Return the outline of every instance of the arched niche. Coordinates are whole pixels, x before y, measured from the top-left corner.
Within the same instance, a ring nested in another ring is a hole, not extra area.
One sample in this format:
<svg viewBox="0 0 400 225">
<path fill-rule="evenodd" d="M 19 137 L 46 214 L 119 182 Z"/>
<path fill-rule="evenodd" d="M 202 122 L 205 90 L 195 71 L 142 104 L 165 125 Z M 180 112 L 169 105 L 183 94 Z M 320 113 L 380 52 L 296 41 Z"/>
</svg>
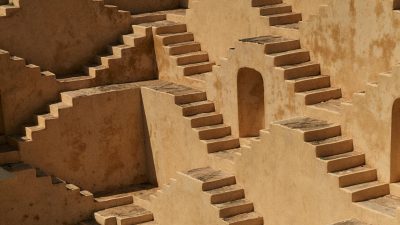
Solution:
<svg viewBox="0 0 400 225">
<path fill-rule="evenodd" d="M 262 75 L 257 71 L 253 69 L 249 68 L 241 68 L 238 72 L 237 80 L 238 96 L 238 109 L 239 129 L 239 133 L 240 137 L 252 137 L 259 136 L 259 131 L 265 127 L 265 119 L 264 96 L 264 85 Z"/>
</svg>

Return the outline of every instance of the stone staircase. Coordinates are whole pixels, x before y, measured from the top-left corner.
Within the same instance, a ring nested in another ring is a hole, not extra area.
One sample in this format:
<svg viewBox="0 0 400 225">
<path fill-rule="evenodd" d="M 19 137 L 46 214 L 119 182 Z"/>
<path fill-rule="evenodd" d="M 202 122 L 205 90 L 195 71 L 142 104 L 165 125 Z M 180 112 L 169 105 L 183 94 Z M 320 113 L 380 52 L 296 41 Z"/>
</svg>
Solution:
<svg viewBox="0 0 400 225">
<path fill-rule="evenodd" d="M 252 0 L 252 7 L 259 8 L 260 14 L 264 18 L 265 18 L 271 28 L 273 33 L 280 34 L 284 34 L 288 37 L 298 37 L 299 23 L 302 19 L 302 13 L 296 13 L 292 11 L 292 6 L 285 3 L 281 0 Z"/>
<path fill-rule="evenodd" d="M 38 168 L 34 168 L 33 166 L 20 162 L 16 163 L 5 164 L 0 167 L 0 169 L 8 173 L 7 179 L 11 177 L 17 177 L 21 179 L 35 178 L 46 183 L 54 186 L 54 188 L 61 188 L 66 191 L 71 195 L 77 195 L 81 196 L 84 200 L 92 202 L 94 210 L 101 210 L 109 208 L 116 207 L 133 203 L 133 199 L 132 196 L 126 195 L 118 195 L 100 196 L 96 197 L 90 192 L 86 190 L 82 190 L 78 187 L 73 184 L 67 182 L 55 176 L 46 174 L 46 173 Z"/>
<path fill-rule="evenodd" d="M 134 225 L 138 224 L 145 225 L 155 225 L 153 213 L 141 207 L 134 204 L 130 204 L 128 205 L 120 206 L 99 211 L 94 214 L 95 220 L 98 224 L 105 225 L 115 225 L 113 224 L 122 225 Z M 93 224 L 97 224 L 93 221 L 92 222 Z"/>
<path fill-rule="evenodd" d="M 278 75 L 283 77 L 289 85 L 293 86 L 295 94 L 304 100 L 304 104 L 308 106 L 312 106 L 312 109 L 321 110 L 327 110 L 335 115 L 339 114 L 341 109 L 340 104 L 342 96 L 341 88 L 331 87 L 330 76 L 321 74 L 320 64 L 315 62 L 311 61 L 309 51 L 302 49 L 300 45 L 300 41 L 286 38 L 279 36 L 263 36 L 253 38 L 243 39 L 242 42 L 251 42 L 265 45 L 265 52 L 268 62 L 275 66 L 275 70 Z"/>
<path fill-rule="evenodd" d="M 182 115 L 185 119 L 189 120 L 194 132 L 196 132 L 202 143 L 205 144 L 209 153 L 215 153 L 225 151 L 237 150 L 240 146 L 239 139 L 232 136 L 231 133 L 231 127 L 223 123 L 223 118 L 222 114 L 215 112 L 215 107 L 213 102 L 207 100 L 207 97 L 205 92 L 197 90 L 184 86 L 171 83 L 166 84 L 161 86 L 153 87 L 152 88 L 158 91 L 167 93 L 173 95 L 175 99 L 175 103 L 182 109 Z"/>
<path fill-rule="evenodd" d="M 326 167 L 326 172 L 337 179 L 339 188 L 349 195 L 351 200 L 360 206 L 374 210 L 392 217 L 395 217 L 397 213 L 397 207 L 400 207 L 400 198 L 390 195 L 389 183 L 380 182 L 377 177 L 377 170 L 366 165 L 364 154 L 354 150 L 352 139 L 348 137 L 342 136 L 340 125 L 327 123 L 328 122 L 304 117 L 281 121 L 274 124 L 294 130 L 299 130 L 304 137 L 304 141 L 314 146 L 317 159 L 324 163 Z"/>
<path fill-rule="evenodd" d="M 236 184 L 236 180 L 235 176 L 224 173 L 224 172 L 207 167 L 205 168 L 194 169 L 186 172 L 187 175 L 202 182 L 202 189 L 205 194 L 209 196 L 211 205 L 218 211 L 219 216 L 224 224 L 235 225 L 260 225 L 264 224 L 263 217 L 254 211 L 253 203 L 247 200 L 243 188 Z"/>
</svg>

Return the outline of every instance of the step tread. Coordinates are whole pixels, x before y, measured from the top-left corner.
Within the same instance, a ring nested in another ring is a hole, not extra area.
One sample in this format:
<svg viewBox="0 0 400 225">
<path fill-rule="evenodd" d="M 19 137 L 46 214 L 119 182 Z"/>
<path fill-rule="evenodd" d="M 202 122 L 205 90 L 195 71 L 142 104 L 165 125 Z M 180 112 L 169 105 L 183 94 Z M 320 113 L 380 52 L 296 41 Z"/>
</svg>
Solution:
<svg viewBox="0 0 400 225">
<path fill-rule="evenodd" d="M 237 206 L 253 204 L 252 202 L 246 199 L 239 199 L 237 200 L 231 201 L 223 203 L 214 204 L 214 206 L 215 206 L 220 209 L 223 209 L 235 207 Z"/>
<path fill-rule="evenodd" d="M 192 128 L 195 130 L 199 132 L 204 131 L 217 129 L 228 128 L 231 126 L 224 124 L 215 124 L 217 125 L 202 126 L 204 127 Z"/>
<path fill-rule="evenodd" d="M 181 106 L 183 108 L 193 107 L 205 105 L 215 104 L 211 101 L 207 100 L 203 101 L 194 102 L 190 103 L 182 104 L 178 105 Z"/>
<path fill-rule="evenodd" d="M 212 195 L 222 194 L 223 193 L 228 193 L 234 191 L 243 190 L 243 188 L 238 185 L 235 184 L 235 185 L 224 186 L 224 187 L 219 188 L 207 191 L 205 192 Z"/>
<path fill-rule="evenodd" d="M 352 192 L 356 192 L 371 188 L 380 186 L 384 185 L 388 185 L 389 184 L 378 181 L 371 181 L 373 182 L 368 182 L 355 185 L 350 186 L 343 188 L 346 189 L 348 191 Z"/>
<path fill-rule="evenodd" d="M 151 215 L 153 214 L 149 211 L 139 206 L 132 204 L 128 205 L 120 206 L 103 210 L 95 213 L 97 215 L 103 217 L 107 217 L 126 218 L 132 218 L 147 215 Z"/>
<path fill-rule="evenodd" d="M 338 136 L 334 137 L 321 140 L 309 142 L 310 144 L 318 146 L 329 144 L 340 143 L 340 142 L 344 142 L 352 140 L 352 138 L 351 137 L 343 136 Z"/>
<path fill-rule="evenodd" d="M 234 176 L 219 170 L 215 170 L 209 167 L 207 167 L 203 168 L 195 169 L 187 171 L 187 174 L 192 177 L 203 182 L 209 182 L 216 181 L 228 178 L 234 177 Z"/>
<path fill-rule="evenodd" d="M 321 157 L 322 160 L 327 161 L 339 160 L 341 159 L 357 156 L 364 155 L 364 153 L 354 151 L 350 151 L 352 152 L 349 152 L 341 154 L 333 155 L 334 156 Z"/>
<path fill-rule="evenodd" d="M 232 217 L 224 218 L 224 222 L 225 221 L 231 224 L 243 221 L 259 219 L 260 220 L 262 220 L 262 218 L 259 214 L 255 212 L 250 212 L 252 213 L 245 213 L 237 215 Z"/>
<path fill-rule="evenodd" d="M 207 65 L 214 65 L 215 63 L 208 61 L 204 62 L 202 62 L 189 64 L 185 65 L 181 65 L 178 67 L 188 68 L 200 66 Z"/>
<path fill-rule="evenodd" d="M 199 42 L 195 41 L 187 41 L 189 42 L 184 42 L 173 44 L 168 45 L 167 47 L 173 48 L 174 47 L 179 47 L 191 45 L 196 45 L 200 44 Z"/>
<path fill-rule="evenodd" d="M 163 38 L 167 37 L 182 36 L 189 35 L 193 35 L 193 33 L 191 32 L 180 32 L 176 33 L 169 33 L 157 34 L 157 36 L 159 36 Z"/>
<path fill-rule="evenodd" d="M 400 198 L 392 195 L 387 195 L 385 196 L 369 200 L 362 202 L 358 203 L 364 206 L 391 216 L 395 217 L 397 213 L 397 208 L 399 208 L 400 206 Z"/>
<path fill-rule="evenodd" d="M 278 124 L 285 126 L 292 129 L 298 129 L 304 131 L 310 131 L 314 130 L 323 129 L 330 127 L 335 126 L 335 124 L 329 123 L 326 121 L 305 117 L 300 117 L 296 118 L 285 120 L 278 122 Z"/>
<path fill-rule="evenodd" d="M 300 13 L 294 12 L 291 12 L 287 13 L 282 13 L 271 15 L 266 16 L 268 17 L 282 17 L 294 15 L 303 15 Z"/>
<path fill-rule="evenodd" d="M 209 144 L 211 143 L 215 143 L 227 141 L 231 141 L 235 140 L 239 141 L 239 139 L 230 135 L 228 136 L 223 137 L 221 138 L 213 139 L 205 140 L 201 140 Z"/>
<path fill-rule="evenodd" d="M 276 57 L 288 55 L 300 53 L 309 53 L 309 51 L 305 49 L 303 49 L 299 48 L 301 49 L 297 49 L 281 52 L 269 54 L 271 56 Z M 284 67 L 282 66 L 277 66 L 280 67 Z M 297 63 L 296 65 L 298 65 Z"/>
<path fill-rule="evenodd" d="M 376 169 L 370 167 L 363 165 L 365 166 L 360 166 L 344 170 L 331 173 L 334 174 L 336 176 L 344 176 L 352 174 L 360 173 L 370 171 L 375 171 Z"/>
<path fill-rule="evenodd" d="M 185 53 L 181 54 L 173 55 L 173 57 L 181 58 L 193 56 L 204 55 L 208 55 L 208 52 L 204 51 L 196 51 L 194 52 Z"/>
<path fill-rule="evenodd" d="M 215 116 L 222 116 L 222 114 L 215 112 L 211 112 L 207 113 L 202 113 L 190 116 L 188 116 L 188 118 L 193 119 L 197 119 L 206 117 Z"/>
<path fill-rule="evenodd" d="M 300 92 L 302 94 L 308 95 L 321 93 L 325 92 L 334 91 L 341 90 L 341 88 L 335 87 L 329 87 L 325 88 L 322 88 L 308 91 Z"/>
<path fill-rule="evenodd" d="M 292 64 L 288 65 L 278 66 L 284 69 L 295 69 L 305 67 L 311 66 L 320 65 L 319 63 L 313 61 L 309 61 L 307 62 L 295 64 Z"/>
</svg>

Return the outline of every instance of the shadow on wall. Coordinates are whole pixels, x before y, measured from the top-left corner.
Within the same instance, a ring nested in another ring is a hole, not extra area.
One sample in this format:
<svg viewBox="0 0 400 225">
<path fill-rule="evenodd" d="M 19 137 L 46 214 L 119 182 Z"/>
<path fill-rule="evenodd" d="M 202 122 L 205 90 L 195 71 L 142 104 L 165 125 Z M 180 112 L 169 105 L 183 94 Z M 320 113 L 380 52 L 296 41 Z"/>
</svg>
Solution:
<svg viewBox="0 0 400 225">
<path fill-rule="evenodd" d="M 262 75 L 257 71 L 253 69 L 247 68 L 241 68 L 238 72 L 237 82 L 238 92 L 239 125 L 239 131 L 240 137 L 252 137 L 259 136 L 259 131 L 264 128 L 265 122 L 264 92 L 264 87 Z"/>
<path fill-rule="evenodd" d="M 1 94 L 1 91 L 0 94 L 0 136 L 5 134 L 4 124 L 3 109 Z"/>
<path fill-rule="evenodd" d="M 391 153 L 390 160 L 391 158 L 390 173 L 390 181 L 393 182 L 400 182 L 400 128 L 400 99 L 396 99 L 393 104 L 392 113 L 392 121 L 391 142 Z"/>
<path fill-rule="evenodd" d="M 105 0 L 105 4 L 115 5 L 119 7 L 120 9 L 129 11 L 134 14 L 136 14 L 152 12 L 164 10 L 168 10 L 180 8 L 187 8 L 188 6 L 188 1 L 190 0 Z"/>
<path fill-rule="evenodd" d="M 400 0 L 394 0 L 393 3 L 393 9 L 395 10 L 399 10 L 400 8 Z"/>
</svg>

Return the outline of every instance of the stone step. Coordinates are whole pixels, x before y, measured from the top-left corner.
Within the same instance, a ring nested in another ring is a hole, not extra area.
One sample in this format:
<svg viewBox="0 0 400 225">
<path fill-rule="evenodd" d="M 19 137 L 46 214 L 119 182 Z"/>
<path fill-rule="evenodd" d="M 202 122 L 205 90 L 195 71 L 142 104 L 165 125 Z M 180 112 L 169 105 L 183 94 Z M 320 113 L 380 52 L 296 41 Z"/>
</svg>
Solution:
<svg viewBox="0 0 400 225">
<path fill-rule="evenodd" d="M 297 64 L 304 63 L 310 61 L 310 55 L 309 51 L 302 49 L 294 49 L 296 50 L 292 50 L 278 53 L 270 54 L 273 58 L 274 65 L 277 66 L 281 66 Z"/>
<path fill-rule="evenodd" d="M 368 224 L 355 219 L 351 219 L 351 220 L 342 221 L 331 225 L 368 225 Z"/>
<path fill-rule="evenodd" d="M 303 77 L 314 76 L 320 75 L 320 64 L 314 62 L 308 61 L 308 62 L 290 65 L 282 66 L 283 71 L 284 79 L 289 80 L 301 78 Z"/>
<path fill-rule="evenodd" d="M 316 149 L 316 156 L 319 157 L 326 157 L 334 155 L 341 154 L 353 151 L 353 139 L 346 137 L 341 136 L 337 136 L 335 137 L 326 139 L 318 141 L 311 142 L 311 144 L 315 145 Z"/>
<path fill-rule="evenodd" d="M 215 107 L 213 102 L 209 101 L 201 101 L 199 102 L 194 102 L 181 105 L 183 114 L 185 116 L 192 116 L 198 114 L 204 113 L 208 113 L 215 112 Z"/>
<path fill-rule="evenodd" d="M 334 176 L 338 177 L 339 185 L 341 188 L 368 182 L 376 181 L 377 179 L 377 170 L 366 166 L 358 166 L 360 167 L 356 167 L 336 172 L 333 173 Z"/>
<path fill-rule="evenodd" d="M 312 142 L 324 140 L 335 137 L 340 136 L 341 136 L 341 126 L 337 124 L 329 124 L 323 127 L 315 128 L 307 130 L 304 131 L 304 138 L 306 142 Z"/>
<path fill-rule="evenodd" d="M 260 10 L 260 15 L 265 16 L 267 16 L 277 14 L 289 13 L 292 12 L 292 8 L 290 5 L 282 3 L 282 4 L 269 5 L 261 7 Z"/>
<path fill-rule="evenodd" d="M 330 87 L 329 88 L 325 88 L 309 91 L 298 93 L 304 96 L 305 104 L 308 105 L 312 105 L 328 101 L 332 99 L 338 99 L 342 97 L 342 93 L 340 88 Z"/>
<path fill-rule="evenodd" d="M 158 35 L 172 33 L 178 33 L 187 32 L 187 28 L 186 24 L 172 22 L 170 21 L 162 21 L 158 23 L 154 29 L 156 34 Z"/>
<path fill-rule="evenodd" d="M 191 64 L 180 66 L 179 66 L 183 71 L 183 75 L 186 76 L 191 76 L 191 75 L 204 73 L 211 72 L 213 67 L 214 63 L 208 62 L 203 62 L 199 63 Z"/>
<path fill-rule="evenodd" d="M 198 180 L 202 182 L 202 190 L 204 191 L 208 191 L 221 188 L 225 186 L 235 185 L 236 184 L 236 180 L 235 176 L 231 175 L 219 170 L 215 170 L 209 167 L 204 167 L 206 168 L 201 168 L 188 171 L 187 174 L 193 178 Z"/>
<path fill-rule="evenodd" d="M 252 0 L 252 7 L 260 7 L 268 5 L 281 4 L 282 2 L 282 0 Z"/>
<path fill-rule="evenodd" d="M 121 57 L 133 49 L 134 47 L 123 44 L 119 44 L 121 45 L 108 46 L 108 52 L 111 54 L 115 55 L 119 57 Z"/>
<path fill-rule="evenodd" d="M 300 49 L 301 45 L 299 40 L 288 39 L 280 36 L 276 36 L 268 35 L 266 36 L 262 36 L 250 38 L 242 39 L 239 41 L 244 42 L 249 42 L 254 43 L 261 44 L 265 45 L 265 53 L 267 54 L 271 54 L 285 52 L 293 50 Z"/>
<path fill-rule="evenodd" d="M 344 188 L 344 190 L 352 195 L 352 201 L 355 202 L 365 201 L 376 198 L 382 197 L 389 194 L 389 184 L 380 182 L 378 181 L 374 181 L 372 182 L 364 183 L 351 186 Z"/>
<path fill-rule="evenodd" d="M 205 140 L 221 138 L 227 136 L 231 135 L 231 127 L 224 124 L 216 124 L 218 125 L 207 126 L 196 128 L 195 127 L 195 131 L 197 131 L 199 135 L 200 140 Z"/>
<path fill-rule="evenodd" d="M 207 97 L 205 92 L 195 91 L 190 91 L 192 92 L 188 93 L 175 94 L 175 103 L 178 104 L 186 104 L 194 102 L 203 101 L 207 100 Z"/>
<path fill-rule="evenodd" d="M 301 13 L 297 13 L 289 12 L 291 13 L 286 13 L 271 15 L 268 17 L 269 23 L 271 26 L 288 24 L 297 23 L 301 21 L 302 19 L 302 15 Z"/>
<path fill-rule="evenodd" d="M 217 204 L 226 202 L 233 201 L 240 199 L 243 199 L 245 196 L 244 189 L 237 185 L 231 185 L 227 186 L 224 186 L 220 188 L 207 191 L 206 193 L 210 194 L 210 199 L 212 204 Z"/>
<path fill-rule="evenodd" d="M 26 178 L 32 177 L 36 177 L 36 170 L 31 166 L 27 164 L 23 163 L 9 163 L 11 164 L 6 164 L 1 166 L 2 169 L 6 170 L 6 171 L 21 177 L 28 177 Z"/>
<path fill-rule="evenodd" d="M 186 42 L 194 41 L 194 37 L 193 33 L 187 32 L 183 32 L 181 33 L 170 33 L 158 35 L 158 37 L 160 37 L 162 41 L 163 45 L 169 45 Z"/>
<path fill-rule="evenodd" d="M 153 221 L 154 219 L 153 214 L 149 211 L 139 206 L 132 204 L 126 205 L 112 208 L 100 211 L 94 214 L 95 219 L 99 224 L 104 225 L 112 225 L 116 224 L 121 225 L 133 225 Z"/>
<path fill-rule="evenodd" d="M 185 54 L 177 55 L 176 58 L 177 65 L 185 65 L 198 63 L 205 62 L 209 61 L 209 56 L 207 52 L 201 51 L 197 51 L 199 52 L 192 52 Z"/>
<path fill-rule="evenodd" d="M 135 41 L 136 41 L 138 37 L 139 38 L 143 36 L 135 33 L 131 33 L 131 34 L 122 35 L 120 38 L 120 42 L 124 43 L 126 45 L 130 46 L 134 46 L 136 45 Z"/>
<path fill-rule="evenodd" d="M 214 112 L 210 112 L 212 113 L 203 113 L 188 117 L 191 121 L 191 124 L 192 128 L 197 128 L 201 127 L 215 125 L 224 123 L 223 122 L 223 118 L 222 114 Z"/>
<path fill-rule="evenodd" d="M 228 202 L 213 205 L 216 206 L 219 210 L 219 215 L 221 218 L 225 218 L 234 216 L 245 213 L 249 213 L 254 211 L 254 208 L 253 203 L 245 199 L 238 199 L 240 200 L 236 200 Z"/>
<path fill-rule="evenodd" d="M 365 165 L 365 154 L 353 151 L 351 152 L 345 153 L 337 155 L 326 157 L 319 158 L 322 160 L 327 164 L 327 172 L 336 172 L 346 170 L 357 167 Z"/>
<path fill-rule="evenodd" d="M 200 43 L 193 41 L 189 42 L 174 44 L 166 46 L 167 49 L 170 55 L 178 55 L 201 51 L 201 47 Z"/>
<path fill-rule="evenodd" d="M 116 207 L 125 205 L 132 204 L 133 203 L 133 199 L 132 195 L 126 194 L 117 194 L 115 195 L 111 195 L 97 196 L 94 198 L 95 200 L 98 204 L 100 209 L 104 209 Z"/>
<path fill-rule="evenodd" d="M 316 76 L 304 77 L 293 80 L 294 82 L 294 86 L 295 92 L 301 92 L 310 91 L 323 88 L 327 88 L 330 87 L 331 83 L 330 82 L 330 76 L 322 75 L 318 75 Z"/>
<path fill-rule="evenodd" d="M 234 225 L 262 225 L 263 223 L 263 218 L 258 214 L 254 212 L 250 212 L 252 213 L 245 213 L 234 216 L 233 217 L 225 218 L 224 219 L 225 224 Z"/>
<path fill-rule="evenodd" d="M 13 5 L 1 5 L 0 8 L 0 16 L 9 16 L 14 13 L 18 11 L 19 9 L 20 8 Z"/>
<path fill-rule="evenodd" d="M 208 153 L 212 153 L 216 152 L 221 151 L 238 148 L 240 147 L 240 144 L 239 139 L 232 136 L 228 136 L 224 137 L 216 139 L 202 140 L 202 141 L 206 143 L 208 151 Z"/>
<path fill-rule="evenodd" d="M 7 148 L 0 146 L 0 165 L 2 165 L 12 163 L 18 163 L 20 160 L 19 151 L 15 149 L 10 146 L 7 145 Z"/>
</svg>

